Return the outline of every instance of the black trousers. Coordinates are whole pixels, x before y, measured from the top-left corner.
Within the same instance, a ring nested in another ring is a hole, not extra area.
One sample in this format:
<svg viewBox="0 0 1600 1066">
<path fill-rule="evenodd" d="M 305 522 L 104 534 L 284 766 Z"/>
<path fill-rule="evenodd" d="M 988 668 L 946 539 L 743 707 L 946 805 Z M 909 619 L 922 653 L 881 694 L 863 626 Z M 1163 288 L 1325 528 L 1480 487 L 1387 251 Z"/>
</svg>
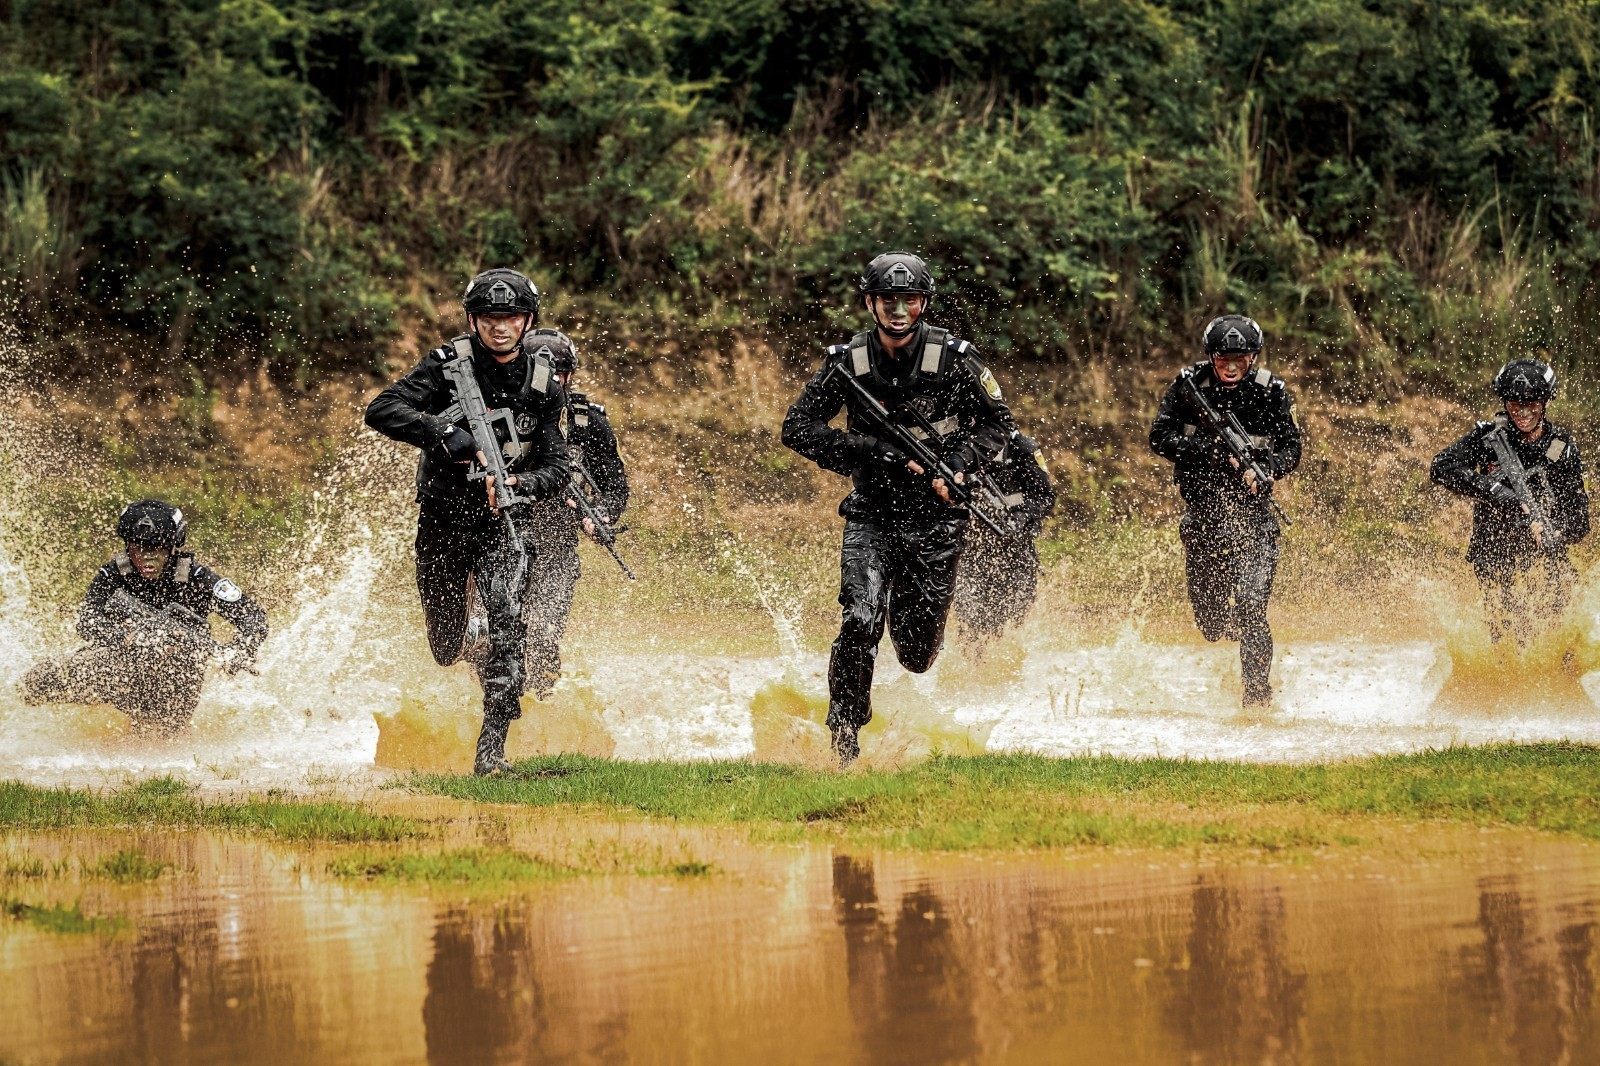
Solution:
<svg viewBox="0 0 1600 1066">
<path fill-rule="evenodd" d="M 1008 626 L 1022 621 L 1030 611 L 1036 597 L 1040 566 L 1034 537 L 1027 533 L 1003 539 L 984 526 L 974 524 L 969 533 L 957 575 L 954 611 L 965 637 L 979 639 L 996 636 Z"/>
<path fill-rule="evenodd" d="M 1569 602 L 1571 585 L 1576 581 L 1576 572 L 1563 549 L 1555 554 L 1540 553 L 1499 556 L 1481 556 L 1473 560 L 1474 571 L 1484 597 L 1486 617 L 1492 640 L 1497 642 L 1510 635 L 1521 643 L 1527 643 L 1541 626 L 1559 618 Z"/>
<path fill-rule="evenodd" d="M 909 671 L 921 673 L 930 668 L 941 648 L 969 519 L 963 516 L 903 524 L 855 518 L 846 519 L 841 556 L 841 631 L 832 648 L 829 668 L 830 724 L 865 725 L 871 718 L 870 694 L 878 646 L 887 625 L 899 662 Z"/>
<path fill-rule="evenodd" d="M 525 685 L 541 700 L 550 694 L 561 671 L 561 647 L 573 602 L 575 586 L 582 572 L 578 553 L 579 527 L 574 511 L 558 499 L 536 506 L 530 545 L 534 546 L 536 563 L 530 568 L 524 603 L 525 629 Z"/>
<path fill-rule="evenodd" d="M 515 534 L 504 513 L 495 516 L 475 497 L 469 501 L 425 500 L 420 507 L 415 545 L 416 575 L 431 653 L 441 666 L 453 665 L 463 655 L 471 594 L 480 600 L 487 614 L 489 650 L 478 671 L 484 692 L 484 718 L 508 722 L 521 716 L 520 699 L 524 685 L 524 597 L 532 553 L 520 516 Z"/>
<path fill-rule="evenodd" d="M 1278 525 L 1264 508 L 1215 512 L 1188 510 L 1180 523 L 1180 536 L 1184 546 L 1187 588 L 1197 625 L 1207 640 L 1238 639 L 1245 696 L 1258 698 L 1270 695 L 1270 673 L 1274 646 L 1267 611 L 1279 558 Z"/>
<path fill-rule="evenodd" d="M 189 725 L 198 702 L 204 677 L 205 662 L 181 651 L 119 646 L 87 646 L 66 657 L 46 658 L 28 670 L 19 683 L 24 701 L 31 705 L 50 703 L 111 704 L 139 725 L 162 731 L 175 731 Z"/>
</svg>

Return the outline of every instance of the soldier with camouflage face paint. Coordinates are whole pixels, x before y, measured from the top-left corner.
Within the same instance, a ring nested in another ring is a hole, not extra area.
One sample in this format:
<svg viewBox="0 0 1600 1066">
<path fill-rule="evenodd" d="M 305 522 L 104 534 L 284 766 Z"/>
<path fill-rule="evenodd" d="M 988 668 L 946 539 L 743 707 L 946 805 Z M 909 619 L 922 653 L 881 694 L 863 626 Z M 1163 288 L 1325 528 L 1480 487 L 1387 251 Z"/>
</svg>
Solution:
<svg viewBox="0 0 1600 1066">
<path fill-rule="evenodd" d="M 1442 451 L 1431 464 L 1432 481 L 1473 501 L 1473 529 L 1466 555 L 1483 590 L 1492 638 L 1498 641 L 1508 634 L 1525 643 L 1532 634 L 1536 617 L 1554 619 L 1564 610 L 1575 575 L 1566 547 L 1585 538 L 1590 530 L 1590 510 L 1579 451 L 1571 431 L 1546 419 L 1546 409 L 1556 390 L 1556 372 L 1542 360 L 1521 357 L 1505 363 L 1490 385 L 1505 407 L 1492 421 L 1479 422 L 1474 429 Z"/>
<path fill-rule="evenodd" d="M 442 667 L 466 659 L 477 668 L 484 695 L 484 719 L 474 759 L 474 772 L 483 776 L 511 768 L 504 751 L 510 723 L 521 716 L 520 700 L 524 689 L 524 592 L 528 571 L 536 564 L 527 551 L 530 506 L 500 512 L 493 476 L 480 488 L 468 471 L 485 468 L 487 459 L 464 424 L 464 406 L 452 383 L 452 374 L 468 369 L 493 417 L 510 484 L 529 501 L 547 500 L 563 491 L 569 478 L 568 451 L 559 425 L 566 398 L 549 365 L 523 352 L 522 338 L 537 322 L 540 294 L 527 277 L 510 269 L 494 269 L 474 277 L 463 298 L 470 331 L 429 352 L 416 367 L 372 399 L 365 417 L 370 428 L 419 448 L 416 573 L 431 652 Z M 474 635 L 469 629 L 474 598 L 485 607 L 487 632 Z"/>
<path fill-rule="evenodd" d="M 956 505 L 949 486 L 891 443 L 862 431 L 872 423 L 861 394 L 838 376 L 849 375 L 900 424 L 928 445 L 961 483 L 1001 450 L 1014 426 L 997 384 L 970 344 L 924 321 L 935 287 L 924 260 L 907 252 L 892 252 L 874 258 L 859 281 L 859 290 L 877 328 L 826 350 L 822 366 L 788 411 L 782 427 L 782 442 L 825 469 L 853 478 L 854 488 L 838 509 L 846 519 L 841 556 L 842 626 L 830 657 L 828 722 L 839 763 L 848 766 L 859 753 L 857 733 L 871 718 L 870 693 L 878 648 L 887 625 L 900 663 L 913 672 L 928 671 L 941 648 L 969 518 L 967 508 Z M 843 409 L 847 425 L 841 430 L 828 425 Z"/>
<path fill-rule="evenodd" d="M 263 610 L 234 584 L 203 565 L 184 550 L 188 525 L 181 510 L 161 500 L 145 499 L 128 505 L 119 518 L 116 529 L 126 548 L 95 574 L 78 614 L 77 631 L 90 644 L 67 657 L 45 659 L 27 671 L 19 684 L 25 703 L 110 703 L 132 719 L 137 731 L 168 736 L 188 727 L 199 699 L 208 661 L 217 657 L 228 674 L 253 669 L 255 654 L 269 632 Z M 215 613 L 233 625 L 237 634 L 231 643 L 219 644 L 212 639 L 208 619 Z"/>
<path fill-rule="evenodd" d="M 1174 463 L 1174 478 L 1186 508 L 1178 530 L 1184 549 L 1188 593 L 1197 624 L 1207 641 L 1239 640 L 1245 710 L 1268 708 L 1273 696 L 1270 675 L 1274 646 L 1267 611 L 1278 563 L 1280 526 L 1271 506 L 1272 483 L 1297 469 L 1302 453 L 1301 433 L 1293 415 L 1293 401 L 1282 379 L 1255 364 L 1263 348 L 1263 332 L 1255 321 L 1239 314 L 1215 318 L 1202 332 L 1204 360 L 1184 369 L 1164 394 L 1149 434 L 1151 450 Z M 1235 415 L 1267 480 L 1239 461 L 1217 434 L 1208 429 L 1200 407 L 1203 401 L 1224 416 Z"/>
</svg>

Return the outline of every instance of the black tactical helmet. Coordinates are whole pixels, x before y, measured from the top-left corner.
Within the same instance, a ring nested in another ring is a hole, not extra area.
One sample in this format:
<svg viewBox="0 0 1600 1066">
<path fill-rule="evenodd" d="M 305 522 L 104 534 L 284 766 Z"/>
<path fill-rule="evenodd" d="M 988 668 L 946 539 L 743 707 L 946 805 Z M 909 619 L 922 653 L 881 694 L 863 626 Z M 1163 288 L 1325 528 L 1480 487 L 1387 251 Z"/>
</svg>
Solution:
<svg viewBox="0 0 1600 1066">
<path fill-rule="evenodd" d="M 1548 402 L 1554 395 L 1556 384 L 1556 376 L 1553 368 L 1541 360 L 1530 358 L 1518 358 L 1508 362 L 1499 370 L 1491 384 L 1492 389 L 1501 399 L 1512 402 Z"/>
<path fill-rule="evenodd" d="M 922 294 L 931 301 L 934 293 L 934 283 L 925 261 L 915 254 L 904 252 L 889 252 L 878 255 L 869 263 L 858 282 L 858 289 L 864 295 L 891 293 Z"/>
<path fill-rule="evenodd" d="M 1214 318 L 1205 328 L 1202 335 L 1203 351 L 1208 356 L 1223 354 L 1257 354 L 1263 349 L 1263 333 L 1258 323 L 1246 316 L 1230 314 Z"/>
<path fill-rule="evenodd" d="M 528 313 L 533 317 L 530 324 L 537 323 L 540 297 L 537 288 L 528 277 L 517 271 L 505 268 L 497 268 L 480 273 L 469 282 L 463 298 L 464 311 L 469 315 L 481 313 L 496 314 Z"/>
<path fill-rule="evenodd" d="M 524 337 L 522 343 L 524 351 L 528 354 L 545 360 L 556 373 L 574 373 L 580 364 L 575 345 L 571 338 L 562 332 L 552 328 L 541 328 L 528 332 Z"/>
<path fill-rule="evenodd" d="M 117 536 L 125 542 L 135 545 L 176 549 L 182 547 L 186 540 L 187 528 L 182 511 L 163 500 L 142 499 L 127 506 L 120 515 L 116 528 Z"/>
</svg>

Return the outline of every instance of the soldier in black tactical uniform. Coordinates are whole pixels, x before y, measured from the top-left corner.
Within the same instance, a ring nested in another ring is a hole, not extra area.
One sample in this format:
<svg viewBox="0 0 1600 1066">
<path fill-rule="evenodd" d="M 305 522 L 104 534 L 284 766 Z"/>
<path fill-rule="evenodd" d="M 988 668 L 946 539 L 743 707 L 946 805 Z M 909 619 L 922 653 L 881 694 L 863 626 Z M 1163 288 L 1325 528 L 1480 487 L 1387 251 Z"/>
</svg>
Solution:
<svg viewBox="0 0 1600 1066">
<path fill-rule="evenodd" d="M 969 532 L 958 574 L 954 609 L 964 641 L 977 645 L 1000 634 L 1007 626 L 1023 621 L 1036 598 L 1040 565 L 1036 542 L 1044 522 L 1054 510 L 1056 498 L 1042 450 L 1032 439 L 1014 430 L 1002 451 L 987 463 L 1007 508 L 1011 535 L 1003 537 L 976 521 Z"/>
<path fill-rule="evenodd" d="M 499 512 L 492 476 L 481 489 L 468 480 L 469 463 L 482 461 L 471 434 L 460 424 L 457 400 L 444 368 L 453 360 L 468 360 L 490 410 L 509 409 L 520 443 L 503 441 L 508 471 L 521 494 L 538 501 L 562 493 L 569 477 L 566 445 L 559 425 L 566 398 L 549 365 L 525 353 L 520 342 L 537 321 L 539 296 L 531 281 L 517 271 L 497 268 L 478 275 L 468 286 L 463 301 L 471 331 L 428 353 L 415 368 L 374 397 L 366 412 L 367 426 L 422 450 L 417 475 L 419 514 L 415 546 L 417 579 L 431 652 L 441 666 L 459 661 L 467 649 L 470 599 L 480 598 L 487 612 L 487 650 L 477 665 L 484 692 L 484 721 L 475 756 L 474 773 L 487 774 L 509 768 L 503 752 L 510 722 L 521 716 L 520 698 L 524 688 L 524 622 L 522 601 L 530 560 L 526 543 L 531 523 L 531 507 Z"/>
<path fill-rule="evenodd" d="M 1174 478 L 1187 508 L 1179 526 L 1185 554 L 1188 593 L 1198 627 L 1209 642 L 1225 638 L 1240 641 L 1244 709 L 1268 707 L 1274 694 L 1269 680 L 1274 646 L 1266 613 L 1279 557 L 1279 524 L 1267 502 L 1274 482 L 1295 470 L 1301 458 L 1301 435 L 1284 381 L 1254 364 L 1262 349 L 1263 335 L 1256 321 L 1240 315 L 1225 315 L 1211 321 L 1202 333 L 1206 360 L 1185 369 L 1164 394 L 1150 432 L 1151 450 L 1175 463 Z M 1190 378 L 1221 415 L 1236 414 L 1269 476 L 1263 484 L 1254 471 L 1241 465 L 1216 435 L 1208 431 L 1184 384 Z"/>
<path fill-rule="evenodd" d="M 534 509 L 533 541 L 540 564 L 531 569 L 525 609 L 527 625 L 526 686 L 541 700 L 550 695 L 561 671 L 560 648 L 581 569 L 577 551 L 579 524 L 591 537 L 595 532 L 590 518 L 578 519 L 575 508 L 563 497 L 544 502 Z M 523 340 L 524 352 L 549 364 L 567 396 L 563 427 L 574 471 L 581 468 L 591 479 L 598 496 L 593 502 L 603 521 L 614 525 L 628 503 L 630 491 L 616 436 L 603 406 L 570 389 L 571 378 L 580 364 L 574 342 L 565 334 L 552 328 L 531 331 Z"/>
<path fill-rule="evenodd" d="M 782 442 L 825 469 L 853 478 L 854 488 L 838 509 L 845 518 L 841 566 L 842 626 L 830 658 L 828 723 L 841 765 L 848 765 L 859 753 L 857 733 L 871 718 L 870 692 L 877 650 L 886 622 L 900 662 L 914 673 L 928 670 L 940 650 L 969 518 L 966 508 L 952 505 L 950 488 L 888 442 L 862 432 L 867 421 L 857 396 L 835 375 L 850 374 L 900 420 L 911 407 L 925 417 L 937 438 L 927 441 L 962 482 L 1004 445 L 1014 425 L 997 384 L 970 344 L 922 321 L 935 289 L 925 262 L 915 255 L 894 251 L 871 260 L 858 285 L 877 328 L 827 350 L 822 367 L 785 415 Z M 827 425 L 844 408 L 848 416 L 844 431 Z"/>
<path fill-rule="evenodd" d="M 137 731 L 171 736 L 188 726 L 199 700 L 207 661 L 217 656 L 228 674 L 253 669 L 255 653 L 269 632 L 263 610 L 232 582 L 219 576 L 182 549 L 188 529 L 182 511 L 165 502 L 146 498 L 126 506 L 115 527 L 126 548 L 95 573 L 77 617 L 77 633 L 90 644 L 69 656 L 42 660 L 25 674 L 19 684 L 25 703 L 111 703 L 131 718 Z M 208 618 L 214 612 L 233 625 L 237 633 L 230 643 L 221 646 L 211 639 Z"/>
<path fill-rule="evenodd" d="M 1556 375 L 1548 363 L 1523 357 L 1504 364 L 1490 387 L 1504 402 L 1504 411 L 1492 421 L 1478 423 L 1473 430 L 1442 451 L 1431 463 L 1431 480 L 1473 501 L 1473 530 L 1466 555 L 1483 590 L 1488 611 L 1491 635 L 1497 642 L 1510 632 L 1524 643 L 1531 636 L 1534 611 L 1554 619 L 1564 610 L 1575 575 L 1565 547 L 1582 540 L 1590 530 L 1590 514 L 1579 450 L 1569 430 L 1545 419 L 1546 406 L 1555 393 Z M 1499 427 L 1525 472 L 1527 486 L 1545 519 L 1534 519 L 1499 464 L 1490 439 Z M 1529 594 L 1541 601 L 1536 609 Z"/>
</svg>

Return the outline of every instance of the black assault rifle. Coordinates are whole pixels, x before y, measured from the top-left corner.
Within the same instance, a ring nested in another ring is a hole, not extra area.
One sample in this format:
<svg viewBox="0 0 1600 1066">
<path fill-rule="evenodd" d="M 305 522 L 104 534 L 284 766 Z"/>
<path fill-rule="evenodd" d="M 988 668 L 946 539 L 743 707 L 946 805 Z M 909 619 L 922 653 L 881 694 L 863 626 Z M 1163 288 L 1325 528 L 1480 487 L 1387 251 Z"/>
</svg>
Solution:
<svg viewBox="0 0 1600 1066">
<path fill-rule="evenodd" d="M 914 418 L 927 440 L 920 439 L 906 426 L 896 422 L 887 408 L 838 362 L 829 371 L 829 376 L 838 376 L 862 403 L 864 417 L 875 433 L 917 463 L 930 478 L 943 480 L 951 497 L 969 509 L 978 519 L 998 536 L 1005 538 L 1013 535 L 994 515 L 1006 516 L 1008 512 L 991 479 L 973 475 L 965 483 L 956 481 L 955 473 L 928 443 L 940 435 L 922 413 L 909 405 L 901 408 Z"/>
<path fill-rule="evenodd" d="M 1559 532 L 1551 522 L 1547 510 L 1531 489 L 1528 473 L 1507 438 L 1507 420 L 1502 416 L 1496 419 L 1495 427 L 1485 436 L 1496 458 L 1496 474 L 1510 486 L 1523 510 L 1529 527 L 1537 523 L 1542 529 L 1538 547 L 1545 553 L 1551 555 L 1559 553 L 1562 548 Z"/>
<path fill-rule="evenodd" d="M 566 497 L 574 503 L 580 518 L 589 520 L 594 528 L 593 538 L 607 550 L 629 580 L 636 580 L 636 576 L 620 556 L 615 547 L 616 537 L 623 527 L 614 526 L 602 516 L 592 501 L 600 497 L 599 490 L 581 459 L 575 453 L 571 459 L 571 476 Z"/>
<path fill-rule="evenodd" d="M 1257 447 L 1236 414 L 1231 410 L 1225 416 L 1212 405 L 1199 388 L 1193 375 L 1186 374 L 1183 379 L 1189 398 L 1205 427 L 1218 437 L 1240 466 L 1241 472 L 1250 471 L 1256 475 L 1256 492 L 1261 493 L 1286 526 L 1292 526 L 1292 521 L 1271 494 L 1273 479 L 1261 460 L 1263 450 Z"/>
<path fill-rule="evenodd" d="M 457 357 L 446 362 L 443 371 L 457 400 L 442 416 L 454 423 L 464 423 L 485 463 L 469 463 L 468 481 L 478 482 L 493 476 L 497 509 L 502 511 L 533 501 L 509 484 L 505 448 L 520 454 L 522 443 L 516 430 L 513 412 L 507 408 L 488 410 L 470 358 Z M 502 445 L 493 427 L 497 422 L 504 426 L 508 444 Z"/>
<path fill-rule="evenodd" d="M 199 662 L 218 656 L 227 658 L 228 646 L 215 640 L 208 621 L 196 611 L 176 602 L 157 607 L 139 600 L 125 589 L 116 589 L 106 601 L 108 611 L 140 631 L 133 641 L 136 646 L 171 647 Z"/>
</svg>

